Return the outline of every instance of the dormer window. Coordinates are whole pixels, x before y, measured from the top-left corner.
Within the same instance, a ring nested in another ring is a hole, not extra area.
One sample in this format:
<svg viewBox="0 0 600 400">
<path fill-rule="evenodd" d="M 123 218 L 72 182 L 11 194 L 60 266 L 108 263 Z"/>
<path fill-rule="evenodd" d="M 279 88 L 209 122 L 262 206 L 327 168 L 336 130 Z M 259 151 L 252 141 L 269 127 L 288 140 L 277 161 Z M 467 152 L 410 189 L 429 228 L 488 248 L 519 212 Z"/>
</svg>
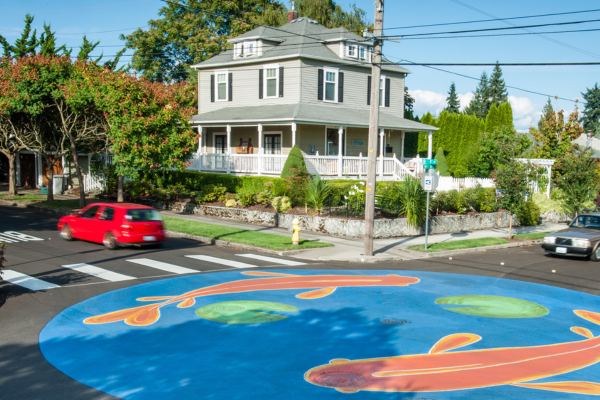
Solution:
<svg viewBox="0 0 600 400">
<path fill-rule="evenodd" d="M 257 41 L 247 41 L 236 43 L 234 46 L 234 58 L 241 58 L 259 55 L 258 50 Z"/>
<path fill-rule="evenodd" d="M 359 51 L 360 53 L 360 57 L 361 59 L 365 59 L 366 57 L 366 48 L 362 46 L 361 46 Z"/>
<path fill-rule="evenodd" d="M 348 57 L 353 57 L 354 59 L 357 55 L 357 46 L 355 45 L 348 45 L 347 50 L 348 48 Z"/>
<path fill-rule="evenodd" d="M 255 54 L 254 53 L 254 43 L 252 42 L 246 44 L 246 54 L 247 56 Z"/>
</svg>

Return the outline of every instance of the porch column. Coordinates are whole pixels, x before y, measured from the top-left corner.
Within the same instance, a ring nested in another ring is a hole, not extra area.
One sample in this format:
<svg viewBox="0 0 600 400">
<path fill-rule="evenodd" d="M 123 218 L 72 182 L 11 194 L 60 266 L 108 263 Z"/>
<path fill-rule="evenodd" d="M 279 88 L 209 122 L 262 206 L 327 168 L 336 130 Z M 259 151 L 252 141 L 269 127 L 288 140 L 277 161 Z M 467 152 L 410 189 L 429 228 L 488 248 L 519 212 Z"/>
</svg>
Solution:
<svg viewBox="0 0 600 400">
<path fill-rule="evenodd" d="M 231 126 L 227 124 L 226 128 L 227 136 L 227 151 L 226 155 L 227 165 L 227 172 L 228 174 L 230 173 L 230 169 L 231 163 L 230 165 L 231 145 Z"/>
<path fill-rule="evenodd" d="M 89 174 L 91 178 L 91 154 L 88 154 L 88 176 Z"/>
<path fill-rule="evenodd" d="M 39 187 L 43 187 L 43 169 L 42 167 L 43 163 L 43 159 L 40 153 L 36 153 L 37 167 L 36 174 L 37 172 L 37 177 L 38 185 Z"/>
<path fill-rule="evenodd" d="M 343 176 L 342 171 L 343 173 L 343 156 L 342 152 L 343 148 L 343 138 L 344 128 L 343 126 L 339 126 L 338 131 L 338 176 L 341 177 Z"/>
<path fill-rule="evenodd" d="M 551 181 L 551 176 L 552 166 L 547 166 L 548 175 L 548 179 L 547 192 L 546 194 L 548 199 L 550 199 Z"/>
<path fill-rule="evenodd" d="M 384 155 L 385 157 L 384 148 L 385 134 L 384 129 L 381 129 L 380 134 L 380 155 L 381 157 L 379 163 L 380 161 L 380 176 L 383 176 L 384 172 Z"/>
<path fill-rule="evenodd" d="M 291 125 L 292 135 L 292 147 L 294 147 L 296 143 L 296 135 L 297 125 L 296 123 L 292 123 Z"/>
<path fill-rule="evenodd" d="M 17 152 L 16 157 L 16 184 L 17 186 L 21 186 L 21 176 L 20 172 L 21 168 L 20 161 L 20 152 Z"/>
<path fill-rule="evenodd" d="M 405 131 L 401 131 L 401 157 L 400 159 L 401 163 L 404 163 L 404 153 L 405 135 Z"/>
<path fill-rule="evenodd" d="M 263 141 L 262 136 L 263 128 L 262 124 L 258 124 L 257 128 L 258 130 L 258 146 L 257 167 L 257 175 L 261 175 L 262 166 L 263 152 Z"/>
<path fill-rule="evenodd" d="M 202 150 L 204 135 L 203 127 L 200 125 L 197 126 L 199 137 L 198 144 L 198 148 L 196 153 L 197 165 L 197 171 L 201 171 L 203 166 L 202 159 Z"/>
<path fill-rule="evenodd" d="M 433 131 L 429 131 L 428 134 L 428 158 L 431 159 L 432 157 L 432 148 L 433 144 L 432 139 Z"/>
</svg>

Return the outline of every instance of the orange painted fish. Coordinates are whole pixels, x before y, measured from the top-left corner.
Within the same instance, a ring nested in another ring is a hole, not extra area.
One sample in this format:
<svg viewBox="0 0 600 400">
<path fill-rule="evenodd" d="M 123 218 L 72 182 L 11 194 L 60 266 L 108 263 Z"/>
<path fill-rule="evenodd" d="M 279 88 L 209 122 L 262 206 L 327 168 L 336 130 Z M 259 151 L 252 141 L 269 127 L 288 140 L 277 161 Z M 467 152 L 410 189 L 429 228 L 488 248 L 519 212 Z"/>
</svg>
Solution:
<svg viewBox="0 0 600 400">
<path fill-rule="evenodd" d="M 315 385 L 331 388 L 344 393 L 354 393 L 360 391 L 411 392 L 432 392 L 481 388 L 500 385 L 511 385 L 535 389 L 577 394 L 600 395 L 600 384 L 580 381 L 562 382 L 524 383 L 534 380 L 553 376 L 585 368 L 600 361 L 600 336 L 594 337 L 588 329 L 580 327 L 571 327 L 572 331 L 587 338 L 581 341 L 530 347 L 505 348 L 452 352 L 447 351 L 474 343 L 482 339 L 479 335 L 464 333 L 446 336 L 436 343 L 428 354 L 400 356 L 359 360 L 336 359 L 327 364 L 313 368 L 305 373 L 305 379 Z M 575 314 L 600 326 L 600 314 L 588 311 L 575 310 Z"/>
<path fill-rule="evenodd" d="M 297 298 L 306 299 L 315 299 L 324 297 L 332 293 L 339 287 L 399 286 L 406 286 L 420 282 L 418 278 L 398 276 L 399 275 L 377 276 L 337 275 L 317 275 L 305 276 L 255 271 L 246 271 L 241 274 L 253 276 L 260 276 L 264 278 L 240 280 L 224 283 L 191 291 L 178 296 L 143 297 L 136 300 L 141 301 L 164 301 L 159 303 L 122 310 L 88 318 L 83 321 L 87 324 L 100 324 L 123 321 L 127 324 L 135 326 L 144 326 L 152 324 L 160 318 L 160 308 L 169 304 L 178 303 L 177 307 L 182 308 L 192 307 L 195 303 L 195 298 L 213 295 L 250 292 L 254 291 L 275 290 L 315 289 L 296 295 Z"/>
</svg>

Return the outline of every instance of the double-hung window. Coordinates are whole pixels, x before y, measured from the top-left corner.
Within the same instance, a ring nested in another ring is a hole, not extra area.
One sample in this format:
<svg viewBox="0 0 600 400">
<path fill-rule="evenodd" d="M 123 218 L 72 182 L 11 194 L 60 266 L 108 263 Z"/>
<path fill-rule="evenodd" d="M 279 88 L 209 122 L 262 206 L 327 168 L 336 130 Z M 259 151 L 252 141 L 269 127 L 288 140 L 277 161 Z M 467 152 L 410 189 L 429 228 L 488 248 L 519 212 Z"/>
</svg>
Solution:
<svg viewBox="0 0 600 400">
<path fill-rule="evenodd" d="M 356 57 L 357 53 L 357 46 L 355 45 L 348 45 L 348 57 Z"/>
<path fill-rule="evenodd" d="M 383 106 L 384 105 L 384 101 L 385 89 L 386 80 L 385 76 L 382 75 L 380 81 L 380 85 L 379 102 L 379 106 Z"/>
<path fill-rule="evenodd" d="M 246 44 L 246 55 L 253 55 L 254 53 L 254 43 L 251 42 Z"/>
<path fill-rule="evenodd" d="M 217 72 L 215 77 L 216 81 L 217 91 L 217 101 L 227 101 L 228 99 L 227 94 L 228 96 L 228 74 L 226 70 Z"/>
<path fill-rule="evenodd" d="M 361 46 L 359 52 L 360 50 L 360 57 L 361 59 L 365 59 L 366 57 L 366 48 Z"/>
<path fill-rule="evenodd" d="M 264 92 L 266 98 L 273 98 L 279 96 L 278 90 L 279 84 L 278 86 L 279 76 L 279 65 L 267 65 L 264 69 Z"/>
<path fill-rule="evenodd" d="M 338 74 L 338 70 L 331 70 L 325 69 L 324 99 L 325 101 L 336 102 L 338 101 L 337 84 Z"/>
</svg>

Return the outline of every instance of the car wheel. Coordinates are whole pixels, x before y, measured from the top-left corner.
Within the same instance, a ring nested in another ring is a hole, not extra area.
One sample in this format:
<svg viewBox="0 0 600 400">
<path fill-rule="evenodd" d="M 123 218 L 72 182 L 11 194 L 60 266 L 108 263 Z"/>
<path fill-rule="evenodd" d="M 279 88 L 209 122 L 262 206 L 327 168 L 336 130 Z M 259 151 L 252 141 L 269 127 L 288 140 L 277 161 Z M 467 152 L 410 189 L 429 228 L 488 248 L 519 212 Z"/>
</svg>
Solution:
<svg viewBox="0 0 600 400">
<path fill-rule="evenodd" d="M 596 245 L 590 257 L 591 260 L 596 262 L 600 261 L 600 244 L 599 244 L 597 245 Z"/>
<path fill-rule="evenodd" d="M 70 227 L 68 224 L 65 224 L 60 231 L 60 237 L 67 241 L 71 241 L 75 239 L 74 238 Z"/>
<path fill-rule="evenodd" d="M 111 232 L 107 232 L 104 236 L 103 241 L 103 243 L 106 248 L 110 250 L 116 250 L 118 247 L 118 243 L 116 239 L 112 233 Z"/>
</svg>

